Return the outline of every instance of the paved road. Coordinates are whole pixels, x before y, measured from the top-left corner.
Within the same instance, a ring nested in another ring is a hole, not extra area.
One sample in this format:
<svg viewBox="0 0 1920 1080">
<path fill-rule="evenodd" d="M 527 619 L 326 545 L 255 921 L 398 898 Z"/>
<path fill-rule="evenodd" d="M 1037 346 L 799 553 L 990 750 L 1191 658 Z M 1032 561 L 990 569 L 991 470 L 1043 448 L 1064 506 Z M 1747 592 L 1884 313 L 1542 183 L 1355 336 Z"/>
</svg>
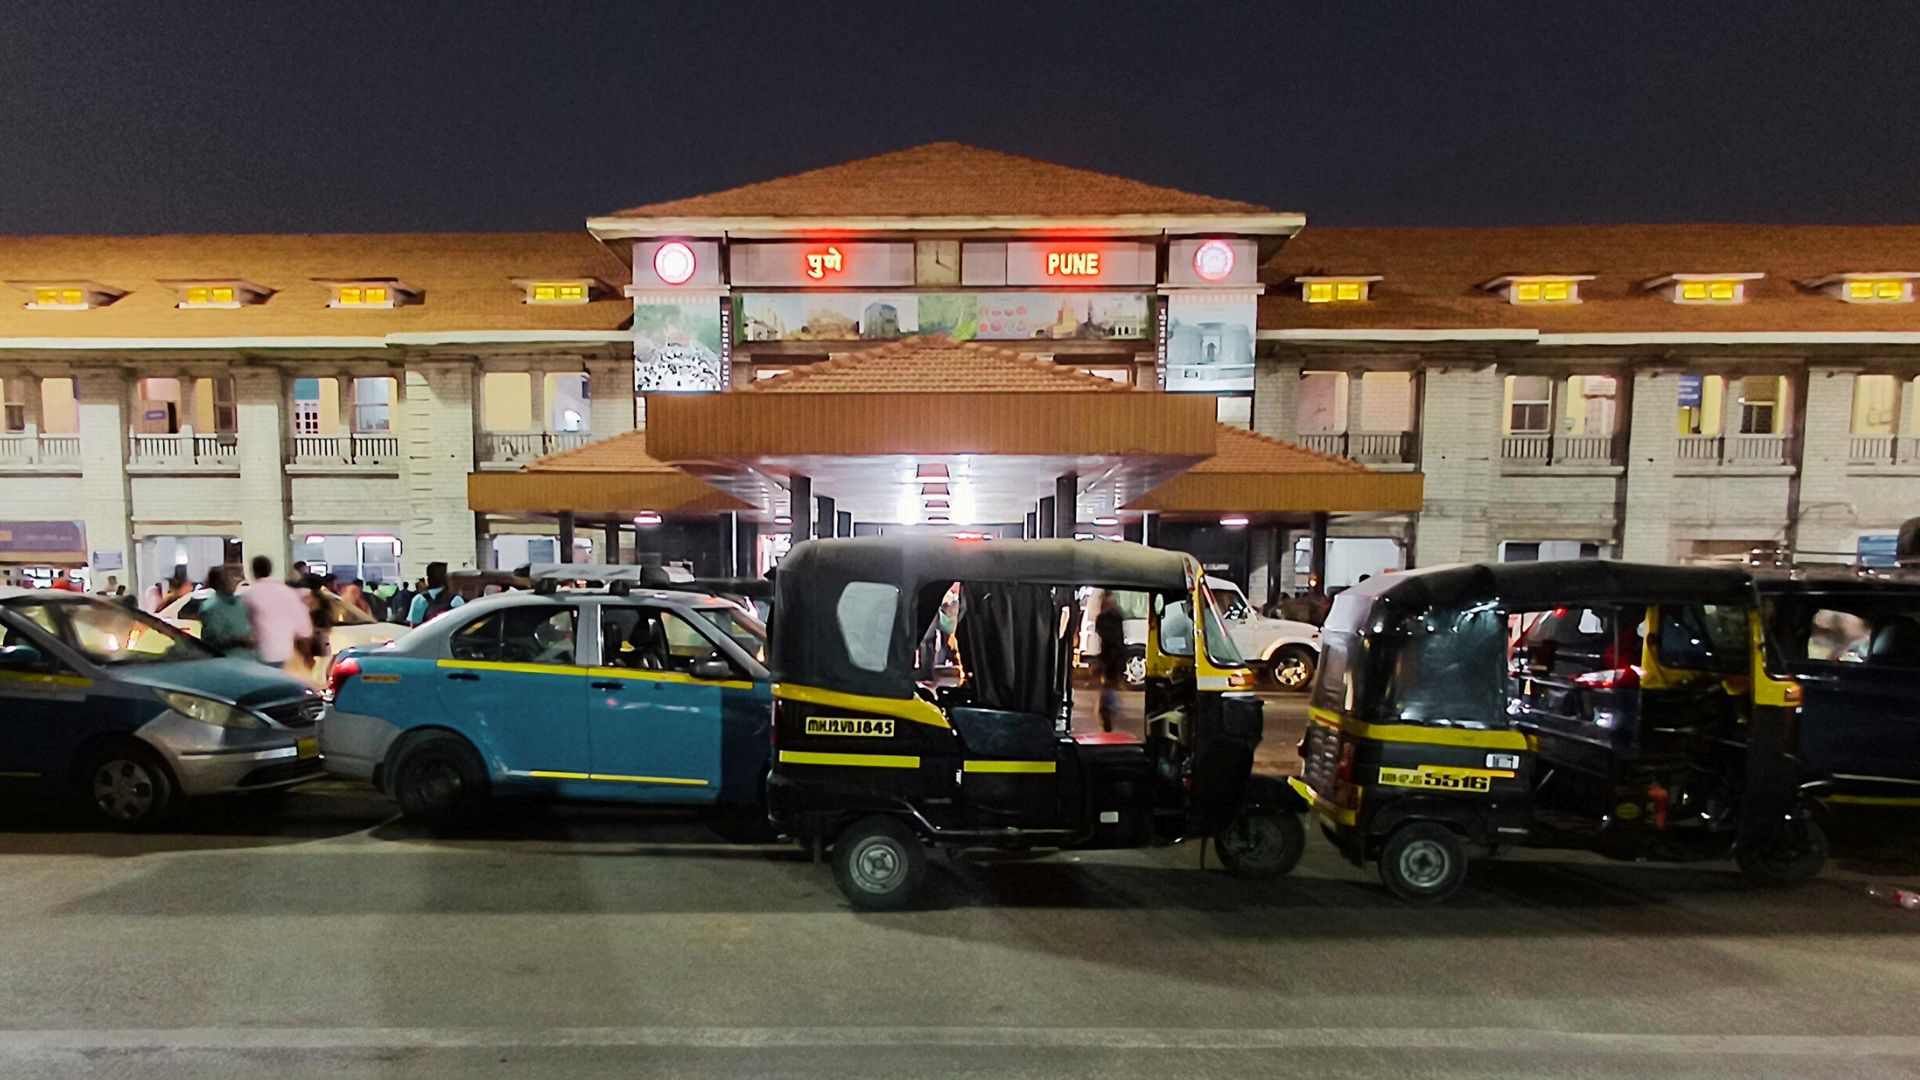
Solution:
<svg viewBox="0 0 1920 1080">
<path fill-rule="evenodd" d="M 1482 865 L 1458 902 L 1438 910 L 1405 907 L 1316 839 L 1294 877 L 1258 886 L 1202 869 L 1194 846 L 991 865 L 936 859 L 924 909 L 885 916 L 850 913 L 822 868 L 789 849 L 721 845 L 698 822 L 562 809 L 529 815 L 488 835 L 442 840 L 392 818 L 386 803 L 360 788 L 330 784 L 301 790 L 276 811 L 257 805 L 208 806 L 167 835 L 135 837 L 80 832 L 13 813 L 0 827 L 0 1077 L 452 1077 L 701 1076 L 903 1077 L 1548 1076 L 1910 1076 L 1920 1071 L 1920 914 L 1870 904 L 1861 887 L 1868 876 L 1920 875 L 1910 841 L 1842 860 L 1830 877 L 1802 891 L 1751 892 L 1722 867 L 1645 867 L 1558 856 Z"/>
</svg>

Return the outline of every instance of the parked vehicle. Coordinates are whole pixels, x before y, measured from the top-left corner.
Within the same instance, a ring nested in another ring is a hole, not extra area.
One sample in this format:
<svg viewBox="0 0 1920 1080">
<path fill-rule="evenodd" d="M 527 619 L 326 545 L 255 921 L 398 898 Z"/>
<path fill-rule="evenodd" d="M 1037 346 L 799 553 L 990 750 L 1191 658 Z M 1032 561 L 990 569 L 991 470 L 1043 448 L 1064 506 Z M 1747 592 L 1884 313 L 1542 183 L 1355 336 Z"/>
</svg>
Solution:
<svg viewBox="0 0 1920 1080">
<path fill-rule="evenodd" d="M 923 875 L 926 845 L 1028 854 L 1071 848 L 1131 847 L 1189 837 L 1212 837 L 1225 867 L 1247 877 L 1268 877 L 1288 870 L 1301 852 L 1303 832 L 1283 786 L 1251 776 L 1253 754 L 1262 734 L 1261 705 L 1199 568 L 1190 556 L 1138 546 L 1042 540 L 972 544 L 927 538 L 874 537 L 804 542 L 790 550 L 777 577 L 773 642 L 776 752 L 767 793 L 773 822 L 820 854 L 830 849 L 837 883 L 854 907 L 890 910 L 910 903 Z M 1072 646 L 1081 586 L 1147 594 L 1146 734 L 1072 732 Z M 960 604 L 954 635 L 965 680 L 957 684 L 921 682 L 917 651 L 955 586 Z"/>
<path fill-rule="evenodd" d="M 1920 576 L 1908 571 L 1885 574 L 1863 574 L 1837 569 L 1758 575 L 1767 625 L 1782 654 L 1786 670 L 1804 691 L 1805 718 L 1797 747 L 1806 769 L 1805 790 L 1828 804 L 1920 807 Z"/>
<path fill-rule="evenodd" d="M 352 647 L 384 644 L 406 633 L 408 628 L 400 623 L 375 621 L 369 614 L 351 605 L 330 591 L 320 590 L 319 601 L 324 609 L 322 618 L 315 621 L 328 624 L 317 630 L 315 656 L 309 663 L 290 662 L 288 670 L 316 688 L 325 686 L 327 668 L 334 654 Z M 198 638 L 200 630 L 199 607 L 214 593 L 209 589 L 198 589 L 185 596 L 178 598 L 159 612 L 161 618 Z"/>
<path fill-rule="evenodd" d="M 318 696 L 295 679 L 249 659 L 218 657 L 189 635 L 152 616 L 100 598 L 60 591 L 0 588 L 0 787 L 80 797 L 103 822 L 119 828 L 145 828 L 160 822 L 182 797 L 282 789 L 320 775 L 316 723 L 323 707 Z"/>
<path fill-rule="evenodd" d="M 371 782 L 413 816 L 439 823 L 458 822 L 493 796 L 707 807 L 744 832 L 763 827 L 771 693 L 764 664 L 766 631 L 738 606 L 705 595 L 659 590 L 629 590 L 623 581 L 608 591 L 517 591 L 480 598 L 415 629 L 388 647 L 350 649 L 336 658 L 328 676 L 334 705 L 322 729 L 322 747 L 329 772 Z"/>
<path fill-rule="evenodd" d="M 1314 686 L 1301 775 L 1289 783 L 1317 814 L 1329 839 L 1356 865 L 1375 861 L 1384 884 L 1403 899 L 1437 902 L 1464 882 L 1470 852 L 1490 856 L 1506 845 L 1585 849 L 1620 858 L 1679 860 L 1733 857 L 1747 877 L 1763 883 L 1799 882 L 1816 875 L 1825 861 L 1826 843 L 1802 784 L 1806 764 L 1798 753 L 1801 693 L 1767 636 L 1752 578 L 1741 569 L 1660 567 L 1588 560 L 1440 568 L 1375 579 L 1340 594 L 1324 631 L 1323 664 Z"/>
<path fill-rule="evenodd" d="M 1297 620 L 1268 618 L 1255 610 L 1239 587 L 1229 580 L 1209 575 L 1205 582 L 1218 602 L 1223 621 L 1241 656 L 1281 690 L 1305 691 L 1311 683 L 1319 655 L 1319 627 Z M 1126 680 L 1134 689 L 1145 686 L 1146 664 L 1147 593 L 1116 590 L 1116 598 L 1122 611 L 1127 650 Z M 1094 626 L 1095 609 L 1090 597 L 1093 590 L 1083 590 L 1080 654 L 1086 663 L 1099 654 L 1100 642 Z"/>
</svg>

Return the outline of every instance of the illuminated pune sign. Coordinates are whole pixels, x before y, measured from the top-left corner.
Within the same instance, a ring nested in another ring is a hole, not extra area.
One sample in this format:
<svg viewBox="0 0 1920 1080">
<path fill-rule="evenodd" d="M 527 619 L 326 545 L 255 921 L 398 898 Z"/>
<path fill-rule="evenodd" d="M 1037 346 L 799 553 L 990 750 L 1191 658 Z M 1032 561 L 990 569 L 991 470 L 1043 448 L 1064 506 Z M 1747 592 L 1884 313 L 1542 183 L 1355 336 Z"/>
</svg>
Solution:
<svg viewBox="0 0 1920 1080">
<path fill-rule="evenodd" d="M 805 253 L 805 273 L 808 278 L 821 281 L 827 273 L 840 274 L 844 269 L 844 256 L 837 246 L 830 245 L 822 251 L 809 251 Z"/>
<path fill-rule="evenodd" d="M 1101 273 L 1101 255 L 1099 251 L 1055 251 L 1046 252 L 1046 272 L 1049 276 L 1064 277 L 1099 277 Z"/>
</svg>

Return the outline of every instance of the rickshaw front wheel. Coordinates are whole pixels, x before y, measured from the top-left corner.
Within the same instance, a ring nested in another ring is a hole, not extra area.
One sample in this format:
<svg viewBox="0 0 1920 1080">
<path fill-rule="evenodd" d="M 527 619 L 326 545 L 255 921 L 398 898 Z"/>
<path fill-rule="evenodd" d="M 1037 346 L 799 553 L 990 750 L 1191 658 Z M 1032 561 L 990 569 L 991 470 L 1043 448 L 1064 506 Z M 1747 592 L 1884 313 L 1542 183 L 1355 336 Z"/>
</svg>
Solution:
<svg viewBox="0 0 1920 1080">
<path fill-rule="evenodd" d="M 1467 850 L 1460 836 L 1446 826 L 1430 822 L 1412 822 L 1396 828 L 1389 836 L 1378 857 L 1378 873 L 1387 889 L 1403 900 L 1416 903 L 1436 903 L 1450 897 L 1464 883 L 1468 866 Z"/>
<path fill-rule="evenodd" d="M 1753 883 L 1771 886 L 1787 886 L 1805 883 L 1819 874 L 1828 856 L 1828 844 L 1824 832 L 1816 822 L 1807 817 L 1795 827 L 1777 830 L 1767 843 L 1758 845 L 1741 844 L 1734 852 L 1736 863 L 1744 876 Z"/>
<path fill-rule="evenodd" d="M 1234 876 L 1248 880 L 1267 880 L 1287 874 L 1296 866 L 1305 848 L 1305 831 L 1299 815 L 1281 809 L 1256 812 L 1242 812 L 1214 838 L 1215 848 L 1223 865 Z"/>
<path fill-rule="evenodd" d="M 853 907 L 871 911 L 898 910 L 909 906 L 925 873 L 925 849 L 916 834 L 895 816 L 873 815 L 854 822 L 835 837 L 832 858 L 836 882 Z"/>
</svg>

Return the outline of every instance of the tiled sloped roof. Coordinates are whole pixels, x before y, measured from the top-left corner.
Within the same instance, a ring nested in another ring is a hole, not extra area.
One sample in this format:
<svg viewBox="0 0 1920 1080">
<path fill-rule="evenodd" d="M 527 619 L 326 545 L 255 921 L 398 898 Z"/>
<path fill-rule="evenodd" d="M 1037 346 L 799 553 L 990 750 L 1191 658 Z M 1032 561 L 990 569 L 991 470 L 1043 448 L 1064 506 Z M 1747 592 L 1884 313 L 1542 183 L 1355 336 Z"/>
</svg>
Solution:
<svg viewBox="0 0 1920 1080">
<path fill-rule="evenodd" d="M 1536 329 L 1544 333 L 1770 331 L 1920 331 L 1920 304 L 1849 304 L 1801 287 L 1801 282 L 1848 271 L 1920 271 L 1920 226 L 1609 225 L 1508 228 L 1306 228 L 1262 268 L 1269 294 L 1260 300 L 1260 329 Z M 1765 272 L 1766 278 L 1746 283 L 1745 303 L 1725 306 L 1674 304 L 1666 292 L 1643 289 L 1645 281 L 1673 273 Z M 1580 304 L 1517 306 L 1476 287 L 1503 274 L 1592 273 L 1596 279 L 1579 284 Z M 1380 274 L 1367 303 L 1306 305 L 1291 280 L 1295 275 Z"/>
<path fill-rule="evenodd" d="M 958 342 L 942 337 L 912 337 L 805 367 L 741 388 L 741 392 L 760 394 L 805 393 L 1130 392 L 1121 384 L 1023 354 L 1008 347 L 978 342 Z"/>
<path fill-rule="evenodd" d="M 1223 424 L 1219 428 L 1216 454 L 1192 467 L 1190 473 L 1293 474 L 1308 473 L 1347 473 L 1366 474 L 1373 471 L 1354 461 Z"/>
<path fill-rule="evenodd" d="M 0 281 L 93 280 L 127 293 L 108 306 L 85 311 L 26 310 L 27 293 L 0 285 L 0 337 L 161 338 L 296 336 L 377 337 L 394 333 L 469 330 L 619 330 L 631 320 L 632 304 L 618 291 L 632 271 L 588 233 L 571 232 L 462 234 L 261 234 L 141 236 L 0 236 Z M 225 310 L 177 310 L 178 290 L 159 281 L 242 278 L 277 291 L 263 304 Z M 423 291 L 423 302 L 390 309 L 330 310 L 328 289 L 314 279 L 391 278 Z M 609 285 L 609 295 L 584 305 L 528 305 L 512 278 L 595 277 Z"/>
<path fill-rule="evenodd" d="M 634 207 L 608 216 L 624 218 L 744 217 L 942 217 L 947 216 L 1062 217 L 1140 214 L 1266 214 L 1272 210 L 1244 201 L 1208 196 L 955 142 L 936 142 L 717 192 Z"/>
<path fill-rule="evenodd" d="M 525 466 L 526 472 L 563 472 L 680 473 L 679 469 L 658 460 L 647 453 L 646 431 L 635 430 L 536 459 Z"/>
</svg>

